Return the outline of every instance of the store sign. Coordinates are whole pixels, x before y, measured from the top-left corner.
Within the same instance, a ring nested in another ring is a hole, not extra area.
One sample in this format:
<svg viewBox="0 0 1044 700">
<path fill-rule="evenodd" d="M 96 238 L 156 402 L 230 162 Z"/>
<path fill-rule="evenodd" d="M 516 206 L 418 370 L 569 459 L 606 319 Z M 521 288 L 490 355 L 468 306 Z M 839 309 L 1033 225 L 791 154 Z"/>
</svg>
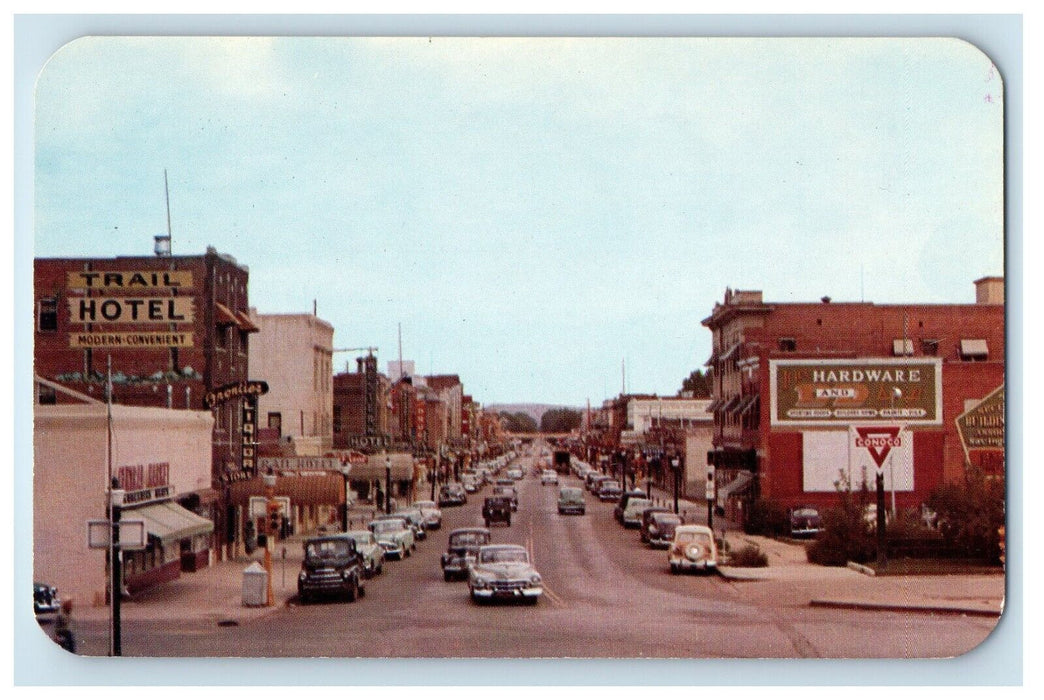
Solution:
<svg viewBox="0 0 1044 700">
<path fill-rule="evenodd" d="M 228 384 L 206 393 L 204 397 L 204 404 L 208 409 L 238 397 L 255 397 L 268 393 L 268 384 L 263 381 L 242 381 Z"/>
<path fill-rule="evenodd" d="M 169 473 L 170 467 L 169 462 L 157 462 L 155 463 L 119 466 L 116 471 L 119 487 L 125 491 L 124 504 L 128 506 L 169 499 L 175 494 L 170 483 Z"/>
<path fill-rule="evenodd" d="M 353 448 L 364 449 L 385 449 L 390 447 L 392 443 L 391 437 L 386 435 L 376 435 L 374 436 L 350 436 L 346 441 L 349 446 Z"/>
<path fill-rule="evenodd" d="M 147 324 L 192 323 L 194 319 L 194 298 L 187 296 L 177 297 L 83 297 L 69 298 L 70 322 L 74 324 Z"/>
<path fill-rule="evenodd" d="M 888 423 L 906 425 L 940 425 L 942 416 L 941 375 L 941 360 L 937 358 L 917 359 L 811 360 L 770 360 L 771 422 L 773 426 L 800 425 L 828 425 Z"/>
<path fill-rule="evenodd" d="M 270 471 L 275 472 L 290 472 L 319 471 L 325 473 L 325 471 L 340 471 L 340 463 L 338 459 L 330 457 L 262 457 L 257 460 L 261 472 L 266 473 Z"/>
</svg>

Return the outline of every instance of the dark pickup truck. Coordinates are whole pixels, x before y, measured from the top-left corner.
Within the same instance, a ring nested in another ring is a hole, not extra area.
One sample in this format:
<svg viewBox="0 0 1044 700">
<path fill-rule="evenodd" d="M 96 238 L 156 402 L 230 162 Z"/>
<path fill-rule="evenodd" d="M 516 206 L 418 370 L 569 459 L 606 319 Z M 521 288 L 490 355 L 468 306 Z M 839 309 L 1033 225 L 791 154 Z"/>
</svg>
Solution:
<svg viewBox="0 0 1044 700">
<path fill-rule="evenodd" d="M 297 584 L 299 598 L 304 604 L 319 596 L 344 595 L 350 603 L 365 594 L 363 579 L 363 557 L 357 550 L 355 540 L 349 536 L 342 534 L 308 538 L 304 543 L 304 557 Z"/>
<path fill-rule="evenodd" d="M 487 528 L 493 523 L 503 522 L 509 527 L 511 523 L 512 503 L 510 497 L 494 496 L 485 498 L 482 510 L 482 515 Z"/>
</svg>

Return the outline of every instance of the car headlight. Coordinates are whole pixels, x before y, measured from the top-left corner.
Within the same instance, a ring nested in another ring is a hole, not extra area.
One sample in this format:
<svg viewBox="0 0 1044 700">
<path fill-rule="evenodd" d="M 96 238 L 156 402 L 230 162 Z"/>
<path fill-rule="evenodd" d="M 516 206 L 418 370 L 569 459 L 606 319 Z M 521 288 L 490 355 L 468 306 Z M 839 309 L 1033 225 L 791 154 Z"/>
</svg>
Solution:
<svg viewBox="0 0 1044 700">
<path fill-rule="evenodd" d="M 650 526 L 647 531 L 651 534 L 655 534 L 658 533 L 658 529 L 654 526 Z"/>
<path fill-rule="evenodd" d="M 534 584 L 535 585 L 540 584 L 542 580 L 540 575 L 539 574 L 535 574 L 530 577 L 530 583 Z"/>
<path fill-rule="evenodd" d="M 303 570 L 301 570 L 298 577 L 299 581 L 304 581 L 307 577 L 307 573 Z"/>
<path fill-rule="evenodd" d="M 483 588 L 488 584 L 487 580 L 481 577 L 475 577 L 473 580 L 474 587 L 479 588 Z"/>
</svg>

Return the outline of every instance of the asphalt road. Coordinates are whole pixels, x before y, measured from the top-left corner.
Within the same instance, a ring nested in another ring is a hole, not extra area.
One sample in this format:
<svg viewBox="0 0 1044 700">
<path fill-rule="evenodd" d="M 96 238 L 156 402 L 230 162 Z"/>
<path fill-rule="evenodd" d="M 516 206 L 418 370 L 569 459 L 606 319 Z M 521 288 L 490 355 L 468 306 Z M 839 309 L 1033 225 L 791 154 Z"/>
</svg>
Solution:
<svg viewBox="0 0 1044 700">
<path fill-rule="evenodd" d="M 410 559 L 386 562 L 384 574 L 368 582 L 365 597 L 354 603 L 335 601 L 290 606 L 243 625 L 224 627 L 197 621 L 124 624 L 122 642 L 124 656 L 184 657 L 239 657 L 618 658 L 933 658 L 958 656 L 979 644 L 994 629 L 995 620 L 971 617 L 809 608 L 807 599 L 780 582 L 732 583 L 714 575 L 670 575 L 664 550 L 652 550 L 641 544 L 636 530 L 625 530 L 613 520 L 612 505 L 589 496 L 586 516 L 561 516 L 556 511 L 556 486 L 542 486 L 531 470 L 532 458 L 522 457 L 527 477 L 519 483 L 520 505 L 510 527 L 493 526 L 493 542 L 526 545 L 545 581 L 545 594 L 537 605 L 477 605 L 470 600 L 466 582 L 444 582 L 439 561 L 452 528 L 483 524 L 479 512 L 486 487 L 461 507 L 443 509 L 443 529 L 430 533 Z M 104 636 L 104 630 L 80 629 L 83 637 Z"/>
</svg>

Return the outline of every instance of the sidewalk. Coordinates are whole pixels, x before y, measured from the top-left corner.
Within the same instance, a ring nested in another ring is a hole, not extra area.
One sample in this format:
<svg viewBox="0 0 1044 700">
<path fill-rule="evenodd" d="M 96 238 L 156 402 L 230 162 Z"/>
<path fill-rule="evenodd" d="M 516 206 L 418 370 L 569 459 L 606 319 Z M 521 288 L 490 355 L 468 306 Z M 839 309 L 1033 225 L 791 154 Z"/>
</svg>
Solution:
<svg viewBox="0 0 1044 700">
<path fill-rule="evenodd" d="M 745 534 L 739 526 L 719 516 L 715 516 L 713 522 L 715 532 L 724 535 L 731 551 L 753 544 L 767 555 L 768 566 L 756 568 L 720 567 L 719 574 L 725 579 L 736 582 L 768 581 L 789 584 L 794 591 L 807 597 L 809 606 L 877 610 L 998 616 L 1003 612 L 1005 591 L 1005 575 L 997 574 L 892 576 L 874 576 L 863 567 L 848 568 L 820 566 L 808 562 L 804 544 Z M 679 512 L 686 516 L 686 522 L 707 523 L 706 503 L 679 498 Z M 673 495 L 653 485 L 652 494 L 655 499 L 673 506 Z"/>
</svg>

